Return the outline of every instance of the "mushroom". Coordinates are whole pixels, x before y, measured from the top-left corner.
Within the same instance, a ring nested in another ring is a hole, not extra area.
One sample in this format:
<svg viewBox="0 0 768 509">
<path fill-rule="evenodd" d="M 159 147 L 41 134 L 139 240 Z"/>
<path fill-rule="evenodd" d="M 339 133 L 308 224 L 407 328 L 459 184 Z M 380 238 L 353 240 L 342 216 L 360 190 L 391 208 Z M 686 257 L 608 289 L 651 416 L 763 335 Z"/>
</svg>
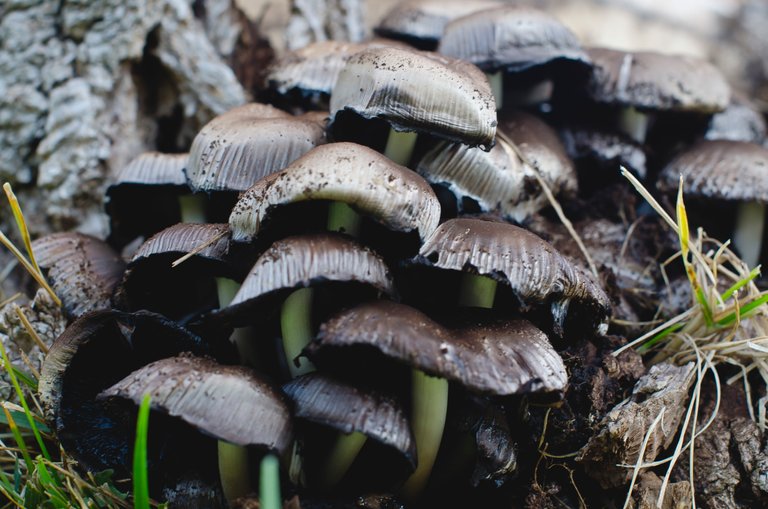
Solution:
<svg viewBox="0 0 768 509">
<path fill-rule="evenodd" d="M 490 88 L 483 74 L 473 65 L 463 61 L 431 53 L 404 50 L 400 48 L 388 47 L 367 49 L 350 58 L 339 76 L 331 98 L 329 130 L 337 140 L 363 141 L 369 130 L 349 122 L 356 117 L 366 120 L 381 120 L 390 132 L 384 154 L 398 164 L 407 165 L 417 138 L 415 134 L 391 134 L 424 132 L 440 138 L 489 149 L 493 143 L 497 121 Z"/>
<path fill-rule="evenodd" d="M 458 18 L 447 25 L 437 51 L 442 54 L 472 62 L 488 74 L 498 110 L 512 97 L 504 98 L 504 75 L 515 75 L 515 79 L 507 81 L 521 83 L 524 72 L 531 73 L 551 64 L 568 62 L 584 69 L 589 68 L 589 58 L 582 49 L 576 37 L 569 29 L 545 12 L 525 7 L 507 5 L 481 11 Z M 534 75 L 534 85 L 512 101 L 517 104 L 529 104 L 548 100 L 552 90 L 552 82 L 548 77 L 542 81 L 539 76 Z"/>
<path fill-rule="evenodd" d="M 645 142 L 649 121 L 648 112 L 669 111 L 711 114 L 725 109 L 730 100 L 730 88 L 719 70 L 709 63 L 695 57 L 663 54 L 652 52 L 630 52 L 601 48 L 591 48 L 588 53 L 593 63 L 593 70 L 588 88 L 589 94 L 596 103 L 613 105 L 619 108 L 619 128 L 641 144 Z"/>
<path fill-rule="evenodd" d="M 341 439 L 346 447 L 332 447 L 333 455 L 324 462 L 323 467 L 318 473 L 320 486 L 334 486 L 346 474 L 354 459 L 368 438 L 396 450 L 412 472 L 416 465 L 416 447 L 412 433 L 404 411 L 395 399 L 359 387 L 348 385 L 326 375 L 318 373 L 310 373 L 296 378 L 284 385 L 283 390 L 293 402 L 295 417 L 335 429 L 353 439 Z"/>
<path fill-rule="evenodd" d="M 726 109 L 713 115 L 710 120 L 703 138 L 710 140 L 728 140 L 750 142 L 762 145 L 766 138 L 766 123 L 761 112 L 756 109 L 749 101 L 735 95 Z"/>
<path fill-rule="evenodd" d="M 757 266 L 760 255 L 765 217 L 765 205 L 768 200 L 768 149 L 753 143 L 723 140 L 700 141 L 676 157 L 666 165 L 660 174 L 657 185 L 663 192 L 672 193 L 677 192 L 680 176 L 682 175 L 686 196 L 689 200 L 718 200 L 722 202 L 737 204 L 737 208 L 732 236 L 734 244 L 739 252 L 743 261 L 750 267 Z"/>
<path fill-rule="evenodd" d="M 98 399 L 109 401 L 115 399 L 127 400 L 138 406 L 146 393 L 151 396 L 151 410 L 180 420 L 208 436 L 237 447 L 254 447 L 282 456 L 286 454 L 292 442 L 292 423 L 289 409 L 281 393 L 250 369 L 239 366 L 223 366 L 209 359 L 186 355 L 159 360 L 138 369 L 99 394 Z M 219 469 L 223 490 L 228 501 L 250 493 L 245 473 L 234 468 L 242 469 L 244 462 L 228 463 L 232 459 L 226 451 L 219 448 Z M 165 461 L 175 461 L 172 457 Z"/>
<path fill-rule="evenodd" d="M 341 313 L 324 323 L 315 339 L 306 349 L 307 355 L 321 365 L 333 357 L 329 351 L 356 346 L 372 347 L 382 354 L 410 366 L 413 372 L 411 417 L 419 460 L 416 470 L 403 489 L 412 497 L 420 493 L 429 476 L 441 441 L 447 408 L 448 381 L 456 381 L 473 392 L 503 396 L 525 393 L 563 391 L 567 382 L 567 376 L 561 359 L 551 346 L 545 334 L 525 320 L 503 320 L 452 329 L 445 328 L 414 308 L 387 301 L 379 301 L 361 305 Z"/>
<path fill-rule="evenodd" d="M 45 270 L 52 283 L 52 287 L 63 303 L 65 312 L 70 319 L 75 319 L 89 312 L 110 308 L 110 298 L 125 269 L 125 264 L 116 252 L 104 242 L 94 237 L 74 232 L 49 234 L 34 241 L 32 247 L 40 267 Z"/>
<path fill-rule="evenodd" d="M 568 158 L 554 130 L 536 117 L 523 113 L 513 113 L 502 119 L 498 130 L 505 136 L 499 136 L 496 145 L 488 152 L 458 144 L 441 143 L 437 145 L 422 158 L 416 167 L 416 171 L 432 184 L 444 185 L 456 196 L 459 212 L 493 212 L 506 219 L 522 222 L 532 214 L 545 206 L 548 202 L 536 178 L 537 172 L 555 194 L 572 195 L 576 194 L 576 177 L 572 163 Z"/>
</svg>

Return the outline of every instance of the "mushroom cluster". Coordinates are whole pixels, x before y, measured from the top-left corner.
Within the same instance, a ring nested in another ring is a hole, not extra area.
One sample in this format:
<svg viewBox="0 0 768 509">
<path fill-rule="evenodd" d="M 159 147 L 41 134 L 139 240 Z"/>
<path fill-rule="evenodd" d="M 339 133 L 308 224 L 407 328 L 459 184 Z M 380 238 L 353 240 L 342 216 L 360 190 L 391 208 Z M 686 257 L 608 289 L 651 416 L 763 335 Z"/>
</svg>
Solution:
<svg viewBox="0 0 768 509">
<path fill-rule="evenodd" d="M 570 386 L 561 351 L 652 316 L 661 281 L 651 268 L 659 252 L 627 248 L 629 223 L 643 221 L 615 177 L 621 164 L 658 189 L 673 193 L 680 173 L 694 197 L 757 204 L 733 206 L 740 217 L 763 217 L 767 162 L 763 119 L 743 100 L 731 100 L 728 86 L 714 67 L 692 58 L 581 47 L 569 29 L 544 12 L 490 2 L 458 2 L 454 10 L 432 0 L 410 0 L 387 15 L 376 32 L 382 37 L 366 43 L 317 43 L 282 57 L 269 70 L 261 98 L 275 104 L 249 103 L 215 118 L 199 132 L 187 154 L 143 154 L 119 172 L 106 195 L 112 230 L 107 242 L 70 232 L 40 239 L 33 245 L 72 322 L 53 345 L 41 372 L 40 392 L 46 416 L 63 445 L 87 470 L 115 470 L 117 479 L 130 476 L 132 424 L 144 393 L 151 396 L 148 466 L 153 497 L 179 507 L 226 507 L 258 493 L 258 461 L 269 454 L 280 459 L 284 494 L 341 507 L 367 493 L 392 493 L 386 504 L 438 507 L 459 499 L 485 506 L 513 506 L 527 495 L 514 487 L 534 475 L 536 440 L 527 416 L 530 405 L 557 405 Z M 586 239 L 590 260 L 558 229 L 557 210 L 576 218 L 574 229 Z M 761 250 L 738 239 L 763 235 L 750 220 L 751 234 L 736 233 L 737 248 L 756 261 Z"/>
</svg>

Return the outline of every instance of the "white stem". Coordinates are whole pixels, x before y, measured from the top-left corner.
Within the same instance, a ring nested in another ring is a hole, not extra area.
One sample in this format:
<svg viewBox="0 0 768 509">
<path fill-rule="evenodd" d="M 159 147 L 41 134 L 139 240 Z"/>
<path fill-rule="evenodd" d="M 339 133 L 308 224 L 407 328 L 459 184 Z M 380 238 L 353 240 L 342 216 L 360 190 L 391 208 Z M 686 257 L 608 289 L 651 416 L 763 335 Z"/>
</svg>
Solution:
<svg viewBox="0 0 768 509">
<path fill-rule="evenodd" d="M 756 266 L 759 261 L 765 218 L 765 205 L 755 202 L 742 202 L 738 207 L 733 241 L 740 254 L 742 260 L 751 268 Z"/>
<path fill-rule="evenodd" d="M 495 73 L 486 73 L 491 89 L 493 95 L 495 99 L 496 105 L 496 109 L 499 110 L 503 107 L 503 71 L 501 70 Z"/>
<path fill-rule="evenodd" d="M 182 223 L 205 223 L 207 222 L 205 210 L 206 201 L 204 195 L 200 194 L 193 194 L 178 197 L 180 207 Z"/>
<path fill-rule="evenodd" d="M 387 142 L 384 153 L 386 157 L 398 164 L 406 167 L 409 162 L 418 136 L 416 132 L 400 132 L 390 128 Z"/>
<path fill-rule="evenodd" d="M 639 111 L 633 107 L 629 106 L 621 109 L 619 120 L 619 129 L 636 141 L 641 144 L 645 143 L 647 132 L 649 126 L 650 118 L 649 114 Z"/>
</svg>

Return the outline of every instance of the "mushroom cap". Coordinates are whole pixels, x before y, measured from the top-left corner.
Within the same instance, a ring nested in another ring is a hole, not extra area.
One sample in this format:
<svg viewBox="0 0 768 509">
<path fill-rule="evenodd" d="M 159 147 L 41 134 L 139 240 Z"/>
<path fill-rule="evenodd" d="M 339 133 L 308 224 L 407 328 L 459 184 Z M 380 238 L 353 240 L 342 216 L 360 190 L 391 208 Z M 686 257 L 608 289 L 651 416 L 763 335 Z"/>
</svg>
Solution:
<svg viewBox="0 0 768 509">
<path fill-rule="evenodd" d="M 388 268 L 379 256 L 371 250 L 340 234 L 326 233 L 321 234 L 290 237 L 276 242 L 259 257 L 237 293 L 227 308 L 221 311 L 225 315 L 242 314 L 243 310 L 280 291 L 310 286 L 315 283 L 332 282 L 350 282 L 368 285 L 385 294 L 395 295 L 394 284 Z"/>
<path fill-rule="evenodd" d="M 460 199 L 467 196 L 479 204 L 481 211 L 497 213 L 506 218 L 521 222 L 549 203 L 535 176 L 537 171 L 555 194 L 572 195 L 576 193 L 577 184 L 575 170 L 554 130 L 535 116 L 524 113 L 514 113 L 502 120 L 498 130 L 506 136 L 498 136 L 496 145 L 488 152 L 458 144 L 440 143 L 428 152 L 417 165 L 416 171 L 431 183 L 445 185 Z M 513 143 L 526 160 L 522 159 L 509 142 Z"/>
<path fill-rule="evenodd" d="M 446 221 L 425 241 L 415 261 L 439 268 L 457 271 L 469 271 L 490 277 L 510 287 L 520 300 L 526 305 L 550 302 L 556 323 L 562 325 L 569 304 L 573 302 L 590 309 L 590 316 L 599 332 L 604 332 L 610 312 L 610 301 L 602 288 L 583 270 L 572 263 L 548 243 L 529 231 L 510 224 L 504 223 L 460 218 Z"/>
<path fill-rule="evenodd" d="M 334 143 L 315 148 L 283 170 L 261 179 L 242 195 L 232 211 L 229 220 L 233 240 L 240 242 L 252 241 L 257 235 L 270 207 L 307 200 L 334 200 L 346 202 L 360 212 L 369 215 L 392 230 L 409 232 L 416 230 L 422 240 L 436 228 L 439 221 L 440 207 L 434 192 L 422 178 L 406 168 L 396 164 L 374 150 L 351 143 Z"/>
<path fill-rule="evenodd" d="M 187 355 L 158 360 L 140 368 L 99 394 L 99 398 L 120 398 L 129 400 L 138 406 L 146 393 L 151 395 L 151 409 L 179 418 L 210 436 L 242 446 L 259 446 L 282 454 L 286 452 L 292 441 L 292 426 L 290 412 L 280 392 L 258 376 L 253 370 L 242 366 L 224 366 L 209 359 Z"/>
<path fill-rule="evenodd" d="M 376 33 L 382 36 L 411 41 L 422 41 L 436 45 L 442 36 L 446 25 L 452 20 L 478 11 L 500 6 L 501 2 L 493 0 L 475 0 L 471 1 L 459 0 L 411 0 L 398 3 L 390 10 L 374 29 Z"/>
<path fill-rule="evenodd" d="M 75 232 L 49 234 L 34 241 L 32 247 L 40 267 L 47 270 L 53 289 L 62 300 L 66 314 L 73 319 L 92 311 L 111 308 L 110 299 L 125 269 L 125 264 L 118 254 L 106 243 L 96 238 Z"/>
<path fill-rule="evenodd" d="M 395 130 L 425 132 L 441 138 L 471 145 L 492 146 L 497 124 L 495 102 L 487 79 L 481 71 L 470 63 L 435 54 L 390 47 L 368 49 L 351 57 L 339 75 L 330 103 L 331 127 L 336 122 L 339 112 L 349 110 L 367 119 L 381 118 Z"/>
<path fill-rule="evenodd" d="M 195 250 L 203 244 L 207 244 L 205 248 L 197 252 L 194 256 L 221 262 L 228 252 L 230 243 L 229 234 L 228 224 L 184 223 L 180 223 L 169 227 L 151 237 L 140 246 L 130 261 L 130 267 L 145 259 L 158 255 L 175 254 L 186 254 Z M 216 239 L 213 243 L 209 242 Z"/>
<path fill-rule="evenodd" d="M 567 383 L 567 375 L 562 360 L 552 347 L 544 333 L 525 320 L 504 320 L 491 323 L 476 324 L 458 329 L 447 329 L 416 309 L 388 301 L 375 301 L 344 311 L 322 325 L 317 337 L 305 350 L 313 358 L 324 348 L 363 345 L 374 347 L 383 354 L 432 375 L 460 383 L 471 391 L 502 396 L 525 393 L 563 391 Z"/>
<path fill-rule="evenodd" d="M 763 115 L 746 100 L 734 98 L 724 111 L 713 114 L 703 138 L 710 140 L 728 140 L 748 142 L 762 144 L 766 138 L 766 123 Z"/>
<path fill-rule="evenodd" d="M 310 118 L 293 117 L 278 110 L 274 112 L 262 105 L 251 104 L 226 113 L 215 118 L 203 127 L 193 140 L 186 171 L 190 188 L 194 191 L 244 191 L 259 179 L 284 167 L 314 147 L 325 142 L 324 127 Z M 271 116 L 258 116 L 266 111 Z"/>
<path fill-rule="evenodd" d="M 646 155 L 641 145 L 629 137 L 620 133 L 614 133 L 587 127 L 567 127 L 560 131 L 563 144 L 568 155 L 574 160 L 578 161 L 584 159 L 595 163 L 599 166 L 604 166 L 613 171 L 617 170 L 621 164 L 642 180 L 647 176 Z"/>
<path fill-rule="evenodd" d="M 750 201 L 768 203 L 768 149 L 753 143 L 724 140 L 709 140 L 699 142 L 676 157 L 668 163 L 659 175 L 658 186 L 664 192 L 676 192 L 679 184 L 679 176 L 682 175 L 684 180 L 684 190 L 687 196 L 700 198 L 733 201 Z"/>
<path fill-rule="evenodd" d="M 439 53 L 466 60 L 489 72 L 504 70 L 508 72 L 518 72 L 556 60 L 567 60 L 589 65 L 589 58 L 580 45 L 576 37 L 569 29 L 547 13 L 527 7 L 504 6 L 474 13 L 457 19 L 448 24 L 438 47 Z"/>
<path fill-rule="evenodd" d="M 283 386 L 283 390 L 294 403 L 294 416 L 324 425 L 345 433 L 359 432 L 379 442 L 396 449 L 407 459 L 412 469 L 416 467 L 416 446 L 410 426 L 404 411 L 395 399 L 345 384 L 319 373 L 311 373 L 294 379 Z"/>
<path fill-rule="evenodd" d="M 184 153 L 163 153 L 151 151 L 139 155 L 128 164 L 116 172 L 114 180 L 107 191 L 108 195 L 114 186 L 133 185 L 142 186 L 149 185 L 164 185 L 186 187 L 187 183 L 184 171 L 187 162 L 188 154 Z"/>
<path fill-rule="evenodd" d="M 730 89 L 721 72 L 709 62 L 690 56 L 670 55 L 652 52 L 630 52 L 601 48 L 591 48 L 589 54 L 593 63 L 593 72 L 588 87 L 589 93 L 596 102 L 631 106 L 642 109 L 659 110 L 689 111 L 703 113 L 713 113 L 725 109 L 729 103 Z"/>
</svg>

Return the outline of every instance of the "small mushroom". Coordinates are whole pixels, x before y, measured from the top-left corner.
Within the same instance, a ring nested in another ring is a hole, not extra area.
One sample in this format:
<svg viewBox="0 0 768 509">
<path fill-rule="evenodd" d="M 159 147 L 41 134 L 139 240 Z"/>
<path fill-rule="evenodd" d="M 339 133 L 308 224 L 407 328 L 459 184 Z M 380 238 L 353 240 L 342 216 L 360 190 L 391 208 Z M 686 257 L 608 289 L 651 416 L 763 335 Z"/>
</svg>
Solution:
<svg viewBox="0 0 768 509">
<path fill-rule="evenodd" d="M 110 299 L 125 269 L 125 263 L 111 247 L 97 238 L 76 232 L 50 234 L 32 242 L 32 247 L 41 268 L 46 270 L 55 292 L 61 299 L 68 318 L 75 319 L 91 311 L 111 308 Z"/>
<path fill-rule="evenodd" d="M 560 133 L 566 152 L 575 162 L 580 171 L 581 181 L 587 185 L 581 187 L 603 188 L 602 182 L 614 180 L 618 173 L 617 168 L 625 167 L 640 179 L 645 179 L 647 174 L 647 158 L 642 146 L 633 139 L 622 133 L 616 133 L 600 128 L 595 128 L 587 126 L 574 126 L 561 129 Z"/>
<path fill-rule="evenodd" d="M 727 140 L 749 142 L 762 145 L 766 138 L 766 123 L 762 113 L 755 108 L 748 100 L 738 97 L 733 97 L 729 105 L 724 110 L 713 115 L 710 120 L 703 138 L 710 140 Z"/>
</svg>

